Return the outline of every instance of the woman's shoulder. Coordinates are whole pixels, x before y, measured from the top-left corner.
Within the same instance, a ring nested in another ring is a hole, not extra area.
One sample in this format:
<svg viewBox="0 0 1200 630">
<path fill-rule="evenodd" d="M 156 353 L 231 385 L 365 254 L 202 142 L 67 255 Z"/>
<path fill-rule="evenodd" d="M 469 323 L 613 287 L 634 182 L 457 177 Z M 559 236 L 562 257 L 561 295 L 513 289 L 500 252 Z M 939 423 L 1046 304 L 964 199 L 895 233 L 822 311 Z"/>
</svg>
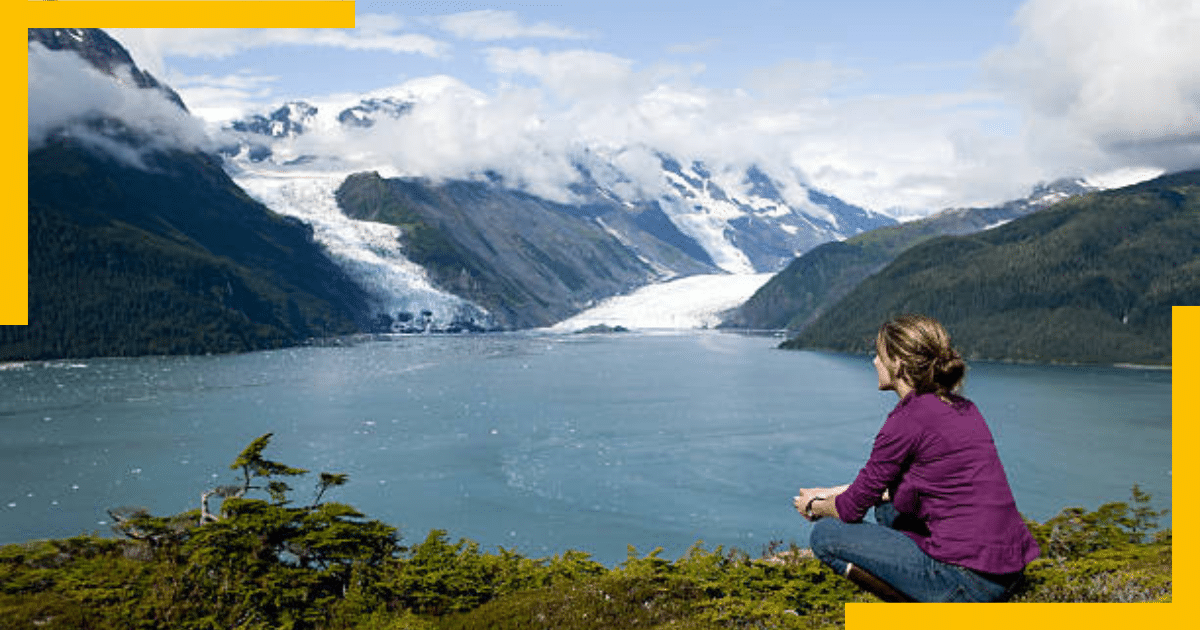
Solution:
<svg viewBox="0 0 1200 630">
<path fill-rule="evenodd" d="M 939 416 L 948 413 L 979 413 L 972 401 L 962 396 L 951 394 L 944 398 L 934 393 L 911 393 L 898 403 L 889 416 Z"/>
<path fill-rule="evenodd" d="M 945 440 L 956 442 L 965 434 L 990 436 L 990 431 L 982 414 L 969 399 L 959 396 L 951 396 L 947 401 L 934 394 L 923 394 L 913 397 L 890 414 L 883 432 L 893 436 L 907 436 L 920 440 L 927 445 L 938 443 Z"/>
</svg>

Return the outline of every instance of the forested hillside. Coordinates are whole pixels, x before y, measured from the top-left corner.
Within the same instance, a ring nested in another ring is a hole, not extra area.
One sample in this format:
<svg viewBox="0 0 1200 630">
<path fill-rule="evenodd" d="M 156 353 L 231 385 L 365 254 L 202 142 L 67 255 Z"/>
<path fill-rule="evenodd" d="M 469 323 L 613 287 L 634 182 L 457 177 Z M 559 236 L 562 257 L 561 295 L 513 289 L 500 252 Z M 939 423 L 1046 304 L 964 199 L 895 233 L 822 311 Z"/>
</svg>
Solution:
<svg viewBox="0 0 1200 630">
<path fill-rule="evenodd" d="M 31 65 L 31 85 L 62 80 L 62 59 L 75 55 L 106 75 L 97 86 L 111 87 L 110 101 L 160 105 L 165 112 L 123 111 L 124 118 L 97 109 L 47 123 L 36 141 L 31 137 L 28 159 L 29 325 L 0 327 L 0 360 L 247 351 L 300 343 L 311 337 L 351 333 L 364 329 L 370 319 L 369 296 L 325 255 L 306 224 L 276 214 L 252 199 L 226 175 L 218 158 L 139 118 L 188 120 L 183 102 L 176 93 L 136 66 L 126 50 L 100 29 L 28 29 L 31 59 L 49 54 L 59 61 Z M 75 69 L 71 82 L 87 76 Z"/>
<path fill-rule="evenodd" d="M 251 199 L 227 178 L 216 158 L 201 153 L 173 152 L 148 156 L 151 169 L 134 168 L 63 138 L 29 153 L 29 325 L 0 327 L 0 360 L 246 351 L 299 343 L 309 337 L 353 333 L 368 314 L 367 295 L 321 252 L 307 226 L 275 214 Z"/>
<path fill-rule="evenodd" d="M 896 225 L 876 228 L 840 241 L 833 241 L 815 248 L 798 257 L 763 286 L 745 303 L 724 316 L 721 328 L 800 331 L 872 274 L 880 270 L 908 248 L 938 236 L 971 234 L 1035 212 L 1071 196 L 1082 194 L 1093 189 L 1078 181 L 1066 179 L 1035 187 L 1027 198 L 1015 200 L 997 206 L 950 209 L 925 218 Z"/>
<path fill-rule="evenodd" d="M 957 344 L 969 357 L 1036 362 L 1136 363 L 1167 364 L 1171 363 L 1170 306 L 1200 304 L 1200 170 L 1163 177 L 1123 189 L 1086 195 L 973 236 L 936 238 L 909 249 L 888 266 L 866 280 L 783 347 L 870 351 L 878 324 L 901 312 L 924 312 L 945 322 Z"/>
</svg>

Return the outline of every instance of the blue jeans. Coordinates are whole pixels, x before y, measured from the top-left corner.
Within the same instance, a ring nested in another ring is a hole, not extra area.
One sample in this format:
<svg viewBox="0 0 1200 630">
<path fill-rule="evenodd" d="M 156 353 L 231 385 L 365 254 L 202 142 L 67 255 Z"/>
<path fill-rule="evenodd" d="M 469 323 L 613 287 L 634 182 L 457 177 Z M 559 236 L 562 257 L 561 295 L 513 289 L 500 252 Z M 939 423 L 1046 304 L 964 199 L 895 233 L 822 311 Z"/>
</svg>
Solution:
<svg viewBox="0 0 1200 630">
<path fill-rule="evenodd" d="M 893 527 L 898 514 L 890 502 L 874 507 L 876 523 L 845 523 L 836 518 L 823 518 L 815 523 L 810 538 L 810 546 L 814 555 L 840 575 L 846 575 L 848 562 L 872 574 L 920 602 L 985 602 L 1001 600 L 1007 594 L 1006 586 L 985 578 L 969 569 L 934 559 L 921 550 L 911 538 Z"/>
</svg>

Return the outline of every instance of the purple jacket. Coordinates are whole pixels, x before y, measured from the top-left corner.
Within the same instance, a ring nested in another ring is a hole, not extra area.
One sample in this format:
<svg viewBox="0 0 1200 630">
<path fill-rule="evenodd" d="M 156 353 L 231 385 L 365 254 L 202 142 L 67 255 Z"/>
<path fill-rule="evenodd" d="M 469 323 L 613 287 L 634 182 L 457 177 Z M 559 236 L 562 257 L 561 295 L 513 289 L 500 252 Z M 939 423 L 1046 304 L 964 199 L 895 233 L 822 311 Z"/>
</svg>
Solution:
<svg viewBox="0 0 1200 630">
<path fill-rule="evenodd" d="M 908 395 L 893 409 L 876 437 L 870 458 L 849 488 L 834 500 L 840 519 L 846 522 L 860 522 L 869 508 L 878 503 L 885 488 L 889 489 L 897 512 L 914 516 L 927 528 L 927 532 L 905 531 L 929 557 L 987 573 L 1004 574 L 1020 570 L 1041 552 L 1018 511 L 988 426 L 975 405 L 964 398 L 953 398 L 949 405 L 932 394 Z"/>
</svg>

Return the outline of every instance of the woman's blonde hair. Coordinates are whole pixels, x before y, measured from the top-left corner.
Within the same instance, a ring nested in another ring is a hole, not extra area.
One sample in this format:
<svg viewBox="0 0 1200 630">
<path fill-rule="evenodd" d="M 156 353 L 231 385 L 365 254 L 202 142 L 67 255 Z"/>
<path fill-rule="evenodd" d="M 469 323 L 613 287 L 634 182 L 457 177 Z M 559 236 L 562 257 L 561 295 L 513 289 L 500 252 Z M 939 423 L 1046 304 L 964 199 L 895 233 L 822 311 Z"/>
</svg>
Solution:
<svg viewBox="0 0 1200 630">
<path fill-rule="evenodd" d="M 897 317 L 881 325 L 876 340 L 877 348 L 893 361 L 898 362 L 895 377 L 908 383 L 916 394 L 933 393 L 946 400 L 960 389 L 966 373 L 966 365 L 957 351 L 952 347 L 949 334 L 936 319 L 923 315 L 909 314 Z"/>
</svg>

